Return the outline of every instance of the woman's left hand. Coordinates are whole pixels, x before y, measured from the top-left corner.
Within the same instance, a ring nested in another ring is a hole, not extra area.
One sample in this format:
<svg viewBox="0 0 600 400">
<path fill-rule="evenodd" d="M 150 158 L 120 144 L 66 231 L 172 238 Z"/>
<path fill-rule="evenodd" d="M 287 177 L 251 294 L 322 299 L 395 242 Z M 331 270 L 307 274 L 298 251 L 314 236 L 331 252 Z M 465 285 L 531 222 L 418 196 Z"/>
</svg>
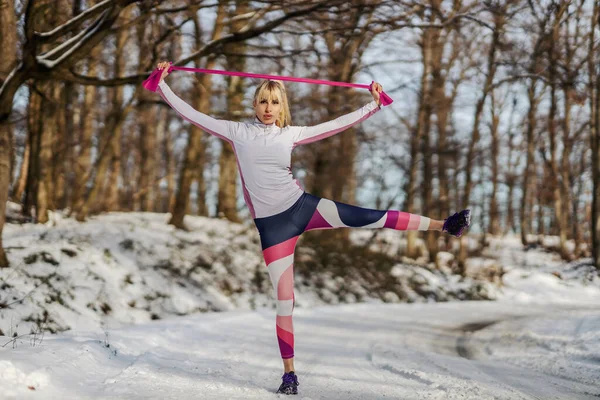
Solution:
<svg viewBox="0 0 600 400">
<path fill-rule="evenodd" d="M 371 87 L 371 93 L 374 99 L 377 103 L 379 105 L 381 105 L 380 96 L 380 94 L 379 93 L 383 91 L 382 86 L 380 83 L 376 82 L 372 82 Z"/>
</svg>

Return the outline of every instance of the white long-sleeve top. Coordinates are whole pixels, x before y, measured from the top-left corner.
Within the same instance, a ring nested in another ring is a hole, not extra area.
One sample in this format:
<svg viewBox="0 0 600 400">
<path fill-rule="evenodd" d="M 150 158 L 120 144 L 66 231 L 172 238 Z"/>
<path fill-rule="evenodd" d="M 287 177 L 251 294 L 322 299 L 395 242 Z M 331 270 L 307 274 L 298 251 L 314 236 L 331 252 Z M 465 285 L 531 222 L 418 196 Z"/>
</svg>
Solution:
<svg viewBox="0 0 600 400">
<path fill-rule="evenodd" d="M 251 123 L 218 120 L 196 110 L 177 96 L 163 80 L 158 86 L 158 91 L 162 98 L 182 117 L 203 130 L 230 143 L 235 153 L 243 187 L 244 198 L 253 218 L 262 218 L 278 214 L 290 208 L 304 192 L 297 180 L 293 178 L 291 170 L 291 153 L 296 146 L 317 141 L 329 137 L 350 127 L 368 118 L 380 109 L 374 100 L 359 109 L 331 121 L 313 126 L 288 126 L 281 129 L 274 124 L 264 124 L 257 118 Z"/>
</svg>

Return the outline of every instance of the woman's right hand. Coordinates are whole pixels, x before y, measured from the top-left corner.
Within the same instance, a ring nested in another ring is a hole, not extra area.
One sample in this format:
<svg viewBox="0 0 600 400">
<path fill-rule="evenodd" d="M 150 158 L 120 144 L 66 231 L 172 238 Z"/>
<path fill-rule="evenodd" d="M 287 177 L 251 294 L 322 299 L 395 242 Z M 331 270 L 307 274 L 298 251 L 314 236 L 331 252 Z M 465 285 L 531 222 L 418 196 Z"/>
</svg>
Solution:
<svg viewBox="0 0 600 400">
<path fill-rule="evenodd" d="M 163 79 L 167 77 L 169 74 L 169 68 L 171 64 L 171 63 L 167 61 L 164 61 L 157 64 L 157 68 L 160 70 L 161 69 L 163 69 L 163 71 L 159 81 L 159 83 L 163 81 Z"/>
</svg>

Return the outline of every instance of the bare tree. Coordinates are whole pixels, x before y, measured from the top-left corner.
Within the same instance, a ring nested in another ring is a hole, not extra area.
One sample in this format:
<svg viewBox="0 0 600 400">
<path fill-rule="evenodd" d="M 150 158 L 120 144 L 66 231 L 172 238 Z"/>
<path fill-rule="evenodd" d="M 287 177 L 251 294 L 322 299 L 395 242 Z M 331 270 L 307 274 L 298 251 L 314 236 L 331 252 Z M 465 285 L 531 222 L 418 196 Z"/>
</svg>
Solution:
<svg viewBox="0 0 600 400">
<path fill-rule="evenodd" d="M 376 21 L 377 5 L 372 1 L 361 0 L 341 4 L 337 7 L 329 9 L 327 13 L 311 21 L 307 21 L 302 25 L 310 27 L 314 30 L 324 30 L 314 39 L 323 43 L 326 51 L 319 60 L 328 80 L 351 82 L 362 67 L 362 57 L 369 44 L 380 31 L 382 21 Z M 356 180 L 354 167 L 358 146 L 357 129 L 353 127 L 345 131 L 343 135 L 337 135 L 326 140 L 312 145 L 314 152 L 307 185 L 311 192 L 318 196 L 348 203 L 355 202 Z M 358 94 L 338 87 L 330 87 L 327 91 L 323 118 L 329 120 L 334 115 L 350 112 L 357 107 L 359 99 Z"/>
<path fill-rule="evenodd" d="M 591 222 L 590 224 L 592 240 L 592 253 L 595 266 L 600 272 L 600 69 L 598 69 L 598 63 L 600 58 L 595 56 L 596 51 L 594 42 L 596 26 L 600 29 L 600 5 L 595 1 L 590 25 L 591 29 L 589 41 L 588 61 L 590 108 L 591 120 L 590 139 L 592 158 L 592 178 L 593 182 L 592 189 Z"/>
<path fill-rule="evenodd" d="M 430 78 L 431 74 L 434 47 L 438 45 L 437 41 L 439 34 L 435 28 L 426 27 L 423 30 L 419 43 L 421 49 L 422 61 L 422 72 L 420 82 L 419 100 L 416 123 L 414 127 L 414 132 L 411 136 L 410 145 L 410 157 L 409 178 L 407 182 L 406 193 L 406 211 L 410 213 L 416 213 L 417 184 L 419 165 L 419 156 L 421 153 L 421 144 L 424 136 L 429 135 L 431 106 L 432 83 Z M 416 257 L 416 244 L 417 232 L 411 231 L 407 233 L 407 257 Z M 428 12 L 429 23 L 436 19 L 432 11 Z M 435 1 L 431 6 L 439 5 L 440 1 Z M 441 51 L 438 47 L 436 57 Z"/>
<path fill-rule="evenodd" d="M 464 192 L 462 198 L 462 208 L 468 208 L 473 184 L 473 165 L 476 153 L 476 148 L 480 139 L 480 122 L 486 100 L 492 89 L 497 69 L 497 64 L 496 59 L 499 46 L 503 39 L 507 15 L 509 7 L 515 2 L 511 1 L 502 1 L 501 0 L 486 3 L 487 9 L 492 15 L 493 22 L 491 42 L 488 49 L 484 84 L 479 98 L 476 103 L 471 137 L 469 143 L 466 157 L 465 174 L 465 183 Z M 467 255 L 467 249 L 465 239 L 460 240 L 461 245 L 458 260 L 463 269 Z"/>
<path fill-rule="evenodd" d="M 554 11 L 554 18 L 551 27 L 551 31 L 548 37 L 548 69 L 550 92 L 550 108 L 547 127 L 549 140 L 549 160 L 545 158 L 552 174 L 550 182 L 552 182 L 553 186 L 554 208 L 560 241 L 560 250 L 561 254 L 564 258 L 568 258 L 568 252 L 566 248 L 567 232 L 565 224 L 563 191 L 560 186 L 563 182 L 560 180 L 559 161 L 558 162 L 557 147 L 558 136 L 557 127 L 557 111 L 558 103 L 557 92 L 558 80 L 557 66 L 559 56 L 557 48 L 557 44 L 559 37 L 559 30 L 562 19 L 567 10 L 568 3 L 563 3 L 559 6 L 553 7 Z"/>
<path fill-rule="evenodd" d="M 180 229 L 185 229 L 184 218 L 189 207 L 190 188 L 195 174 L 199 184 L 199 215 L 206 215 L 205 186 L 202 178 L 205 150 L 202 141 L 202 132 L 197 126 L 191 126 L 189 132 L 188 142 L 185 149 L 180 172 L 177 192 L 171 218 L 169 223 Z M 211 75 L 205 74 L 200 77 L 195 86 L 196 102 L 199 111 L 207 113 L 209 108 L 212 91 Z M 223 36 L 224 22 L 226 14 L 225 3 L 219 3 L 211 37 L 211 41 L 217 40 Z M 196 46 L 201 47 L 201 33 L 199 16 L 194 16 L 194 20 Z M 215 67 L 216 61 L 215 55 L 208 55 L 205 67 L 210 69 Z M 199 59 L 195 65 L 201 66 Z"/>
<path fill-rule="evenodd" d="M 110 142 L 110 158 L 109 167 L 110 171 L 107 180 L 107 190 L 105 195 L 103 208 L 108 211 L 116 211 L 120 209 L 119 199 L 120 195 L 119 184 L 119 179 L 122 167 L 121 163 L 122 157 L 121 141 L 122 137 L 122 130 L 120 129 L 114 133 L 115 137 Z M 115 48 L 113 70 L 114 76 L 122 76 L 126 67 L 126 56 L 125 52 L 128 34 L 127 30 L 120 30 L 117 34 L 115 40 Z M 114 112 L 108 117 L 112 119 L 118 116 L 114 113 L 121 109 L 124 99 L 124 86 L 119 86 L 111 89 L 111 104 L 110 108 Z M 131 18 L 131 14 L 130 10 L 125 10 L 120 17 L 120 23 L 125 23 Z"/>
<path fill-rule="evenodd" d="M 500 120 L 499 109 L 501 109 L 503 104 L 498 100 L 496 98 L 494 91 L 492 90 L 490 94 L 491 102 L 491 120 L 489 125 L 491 140 L 490 154 L 491 170 L 492 191 L 490 195 L 489 216 L 488 234 L 497 235 L 500 231 L 500 226 L 499 209 L 497 198 L 497 194 L 499 183 L 500 170 L 499 165 L 500 137 L 499 128 Z"/>
<path fill-rule="evenodd" d="M 516 132 L 513 124 L 515 113 L 518 103 L 517 97 L 513 95 L 509 122 L 507 144 L 508 148 L 507 159 L 507 166 L 505 172 L 505 183 L 508 187 L 507 207 L 504 234 L 511 232 L 517 233 L 517 229 L 515 220 L 514 197 L 515 187 L 518 180 L 518 176 L 516 170 L 520 160 L 520 154 L 515 148 L 515 140 Z"/>
<path fill-rule="evenodd" d="M 92 165 L 92 157 L 94 130 L 94 122 L 98 113 L 96 105 L 97 97 L 96 98 L 97 88 L 94 86 L 85 86 L 83 89 L 83 103 L 81 104 L 80 125 L 77 147 L 79 150 L 76 156 L 74 168 L 75 174 L 75 188 L 72 203 L 74 210 L 81 210 L 86 202 L 87 182 L 89 178 Z M 90 55 L 85 61 L 87 73 L 91 76 L 97 75 L 98 58 L 100 58 L 100 48 L 97 46 L 91 50 Z M 78 218 L 85 218 L 81 213 Z"/>
<path fill-rule="evenodd" d="M 238 173 L 236 157 L 232 147 L 228 144 L 223 144 L 219 161 L 220 172 L 219 179 L 219 187 L 217 203 L 217 213 L 234 222 L 241 222 L 237 209 L 237 179 Z M 243 114 L 243 101 L 245 89 L 245 81 L 238 77 L 227 77 L 227 115 L 229 119 L 238 117 Z M 225 59 L 229 70 L 240 71 L 245 69 L 245 57 L 239 56 L 245 53 L 247 47 L 244 42 L 229 43 L 224 49 L 228 54 Z M 230 9 L 229 22 L 229 28 L 231 32 L 237 32 L 243 29 L 245 25 L 252 22 L 244 18 L 250 10 L 249 4 L 245 1 L 235 0 L 235 9 Z"/>
<path fill-rule="evenodd" d="M 538 95 L 538 86 L 539 81 L 538 77 L 543 69 L 543 64 L 541 59 L 543 50 L 545 36 L 544 35 L 550 16 L 546 14 L 541 18 L 536 15 L 538 33 L 534 40 L 533 50 L 529 61 L 528 72 L 530 75 L 527 91 L 528 107 L 525 138 L 526 138 L 526 155 L 525 168 L 523 172 L 521 204 L 519 216 L 521 239 L 522 244 L 526 246 L 528 243 L 527 235 L 530 231 L 529 227 L 532 219 L 531 210 L 532 196 L 531 192 L 535 163 L 535 132 L 537 119 L 539 98 Z"/>
<path fill-rule="evenodd" d="M 0 59 L 0 87 L 2 88 L 6 85 L 7 79 L 11 71 L 15 68 L 17 61 L 17 29 L 14 5 L 14 1 L 9 0 L 0 2 L 0 38 L 5 54 Z M 12 127 L 8 120 L 8 115 L 5 115 L 3 123 L 0 123 L 0 268 L 8 266 L 8 261 L 4 252 L 2 244 L 2 230 L 5 220 L 5 210 L 11 173 L 10 166 L 12 142 L 13 138 Z"/>
<path fill-rule="evenodd" d="M 0 150 L 0 197 L 0 237 L 4 225 L 6 201 L 7 197 L 10 173 L 10 124 L 9 118 L 12 110 L 14 96 L 21 85 L 29 78 L 46 79 L 55 78 L 63 74 L 65 70 L 87 54 L 98 43 L 110 33 L 110 28 L 124 7 L 136 2 L 135 0 L 117 0 L 110 2 L 106 1 L 92 11 L 82 16 L 75 17 L 53 30 L 46 32 L 36 32 L 34 21 L 40 4 L 32 1 L 27 2 L 24 14 L 24 30 L 25 40 L 22 57 L 2 84 L 0 88 Z M 12 6 L 3 7 L 2 18 L 2 26 L 10 27 L 14 25 L 6 18 L 6 26 L 4 19 L 8 13 L 14 13 Z M 69 40 L 65 39 L 78 30 L 81 24 L 93 19 L 93 23 Z M 7 267 L 8 263 L 0 241 L 0 267 Z M 43 43 L 55 43 L 54 47 L 42 55 L 38 54 Z M 16 27 L 12 34 L 7 34 L 7 43 L 16 43 Z"/>
</svg>

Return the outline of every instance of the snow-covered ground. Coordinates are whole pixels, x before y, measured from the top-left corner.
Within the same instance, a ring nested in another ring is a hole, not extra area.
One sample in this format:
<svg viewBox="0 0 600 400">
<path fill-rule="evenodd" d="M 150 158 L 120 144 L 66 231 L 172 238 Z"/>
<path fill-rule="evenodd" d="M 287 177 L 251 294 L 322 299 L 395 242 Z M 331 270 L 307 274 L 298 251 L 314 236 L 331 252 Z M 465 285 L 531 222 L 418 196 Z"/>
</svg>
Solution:
<svg viewBox="0 0 600 400">
<path fill-rule="evenodd" d="M 47 225 L 7 224 L 3 240 L 13 267 L 0 271 L 0 388 L 0 399 L 273 399 L 283 373 L 275 335 L 275 312 L 255 229 L 214 219 L 187 218 L 188 232 L 177 231 L 165 224 L 168 217 L 160 214 L 116 213 L 96 217 L 83 225 L 56 213 Z M 318 289 L 299 275 L 296 280 L 298 306 L 294 312 L 296 339 L 296 368 L 300 382 L 300 399 L 594 399 L 600 396 L 600 278 L 585 261 L 565 264 L 555 254 L 539 249 L 524 250 L 517 237 L 494 238 L 479 258 L 472 258 L 466 268 L 471 278 L 463 279 L 451 274 L 451 256 L 445 252 L 439 256 L 447 260 L 434 267 L 422 261 L 394 265 L 390 274 L 404 300 L 394 290 L 372 297 L 355 281 L 353 289 L 341 291 L 338 278 Z M 384 230 L 370 249 L 394 253 L 403 246 L 403 234 Z M 496 301 L 453 301 L 437 303 L 431 299 L 455 300 L 466 294 L 481 293 Z M 353 240 L 359 244 L 371 232 L 353 231 Z M 299 246 L 298 257 L 311 257 L 310 251 Z M 69 330 L 56 334 L 44 332 Z"/>
<path fill-rule="evenodd" d="M 600 397 L 600 366 L 598 356 L 600 349 L 600 314 L 597 310 L 573 311 L 495 302 L 453 302 L 432 304 L 368 304 L 329 306 L 298 310 L 295 314 L 296 346 L 296 366 L 302 399 L 591 399 Z M 274 393 L 280 381 L 282 368 L 275 340 L 273 312 L 264 309 L 256 311 L 236 311 L 181 317 L 123 328 L 89 332 L 75 331 L 20 341 L 14 349 L 9 345 L 0 351 L 0 397 L 8 399 L 254 399 L 278 398 Z M 491 323 L 489 327 L 473 333 L 468 332 Z"/>
</svg>

